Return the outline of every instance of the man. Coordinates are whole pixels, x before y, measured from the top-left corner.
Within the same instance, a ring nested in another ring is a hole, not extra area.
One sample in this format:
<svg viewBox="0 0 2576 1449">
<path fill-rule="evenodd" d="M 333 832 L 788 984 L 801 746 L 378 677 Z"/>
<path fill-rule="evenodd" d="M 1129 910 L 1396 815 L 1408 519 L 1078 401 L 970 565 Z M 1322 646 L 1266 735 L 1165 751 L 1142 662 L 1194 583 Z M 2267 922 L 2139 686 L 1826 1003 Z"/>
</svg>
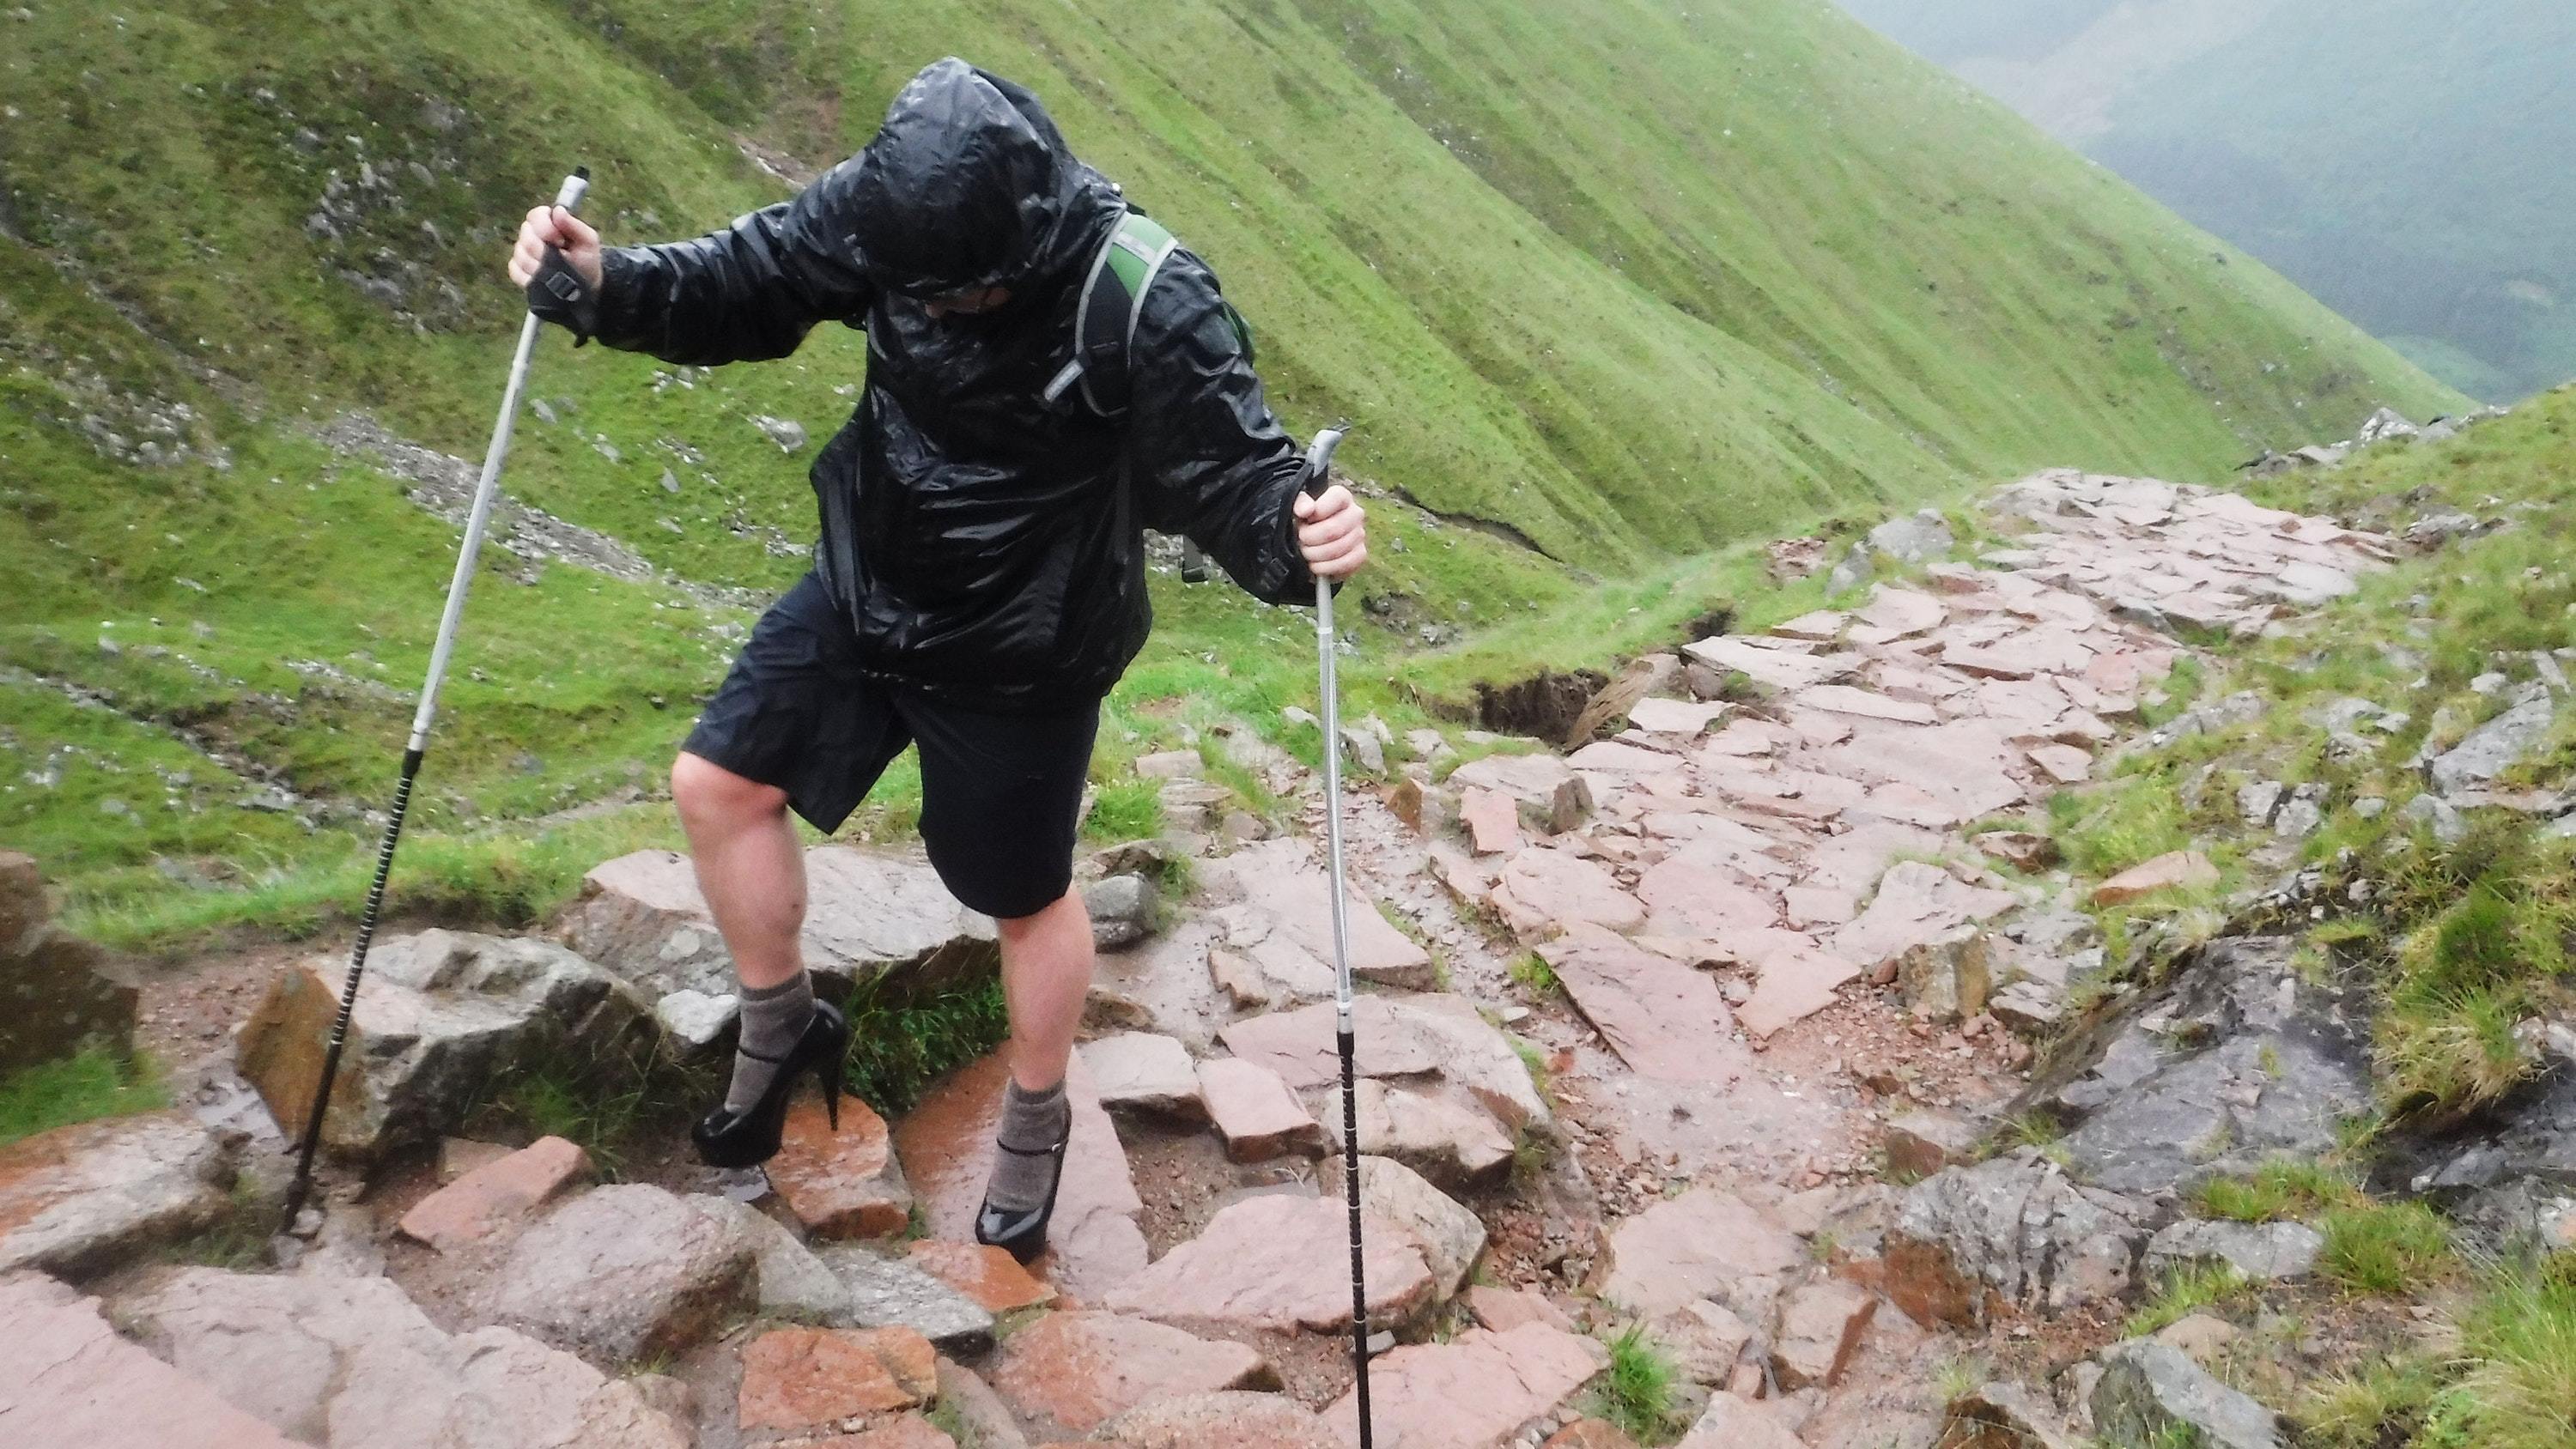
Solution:
<svg viewBox="0 0 2576 1449">
<path fill-rule="evenodd" d="M 1070 1124 L 1063 1082 L 1092 967 L 1092 933 L 1070 867 L 1099 702 L 1141 647 L 1150 626 L 1140 527 L 1186 534 L 1254 595 L 1281 604 L 1311 599 L 1315 579 L 1345 580 L 1367 559 L 1362 512 L 1344 488 L 1301 496 L 1301 457 L 1266 406 L 1235 319 L 1204 264 L 1174 251 L 1140 297 L 1127 353 L 1128 405 L 1107 417 L 1064 386 L 1081 294 L 1125 208 L 1116 186 L 1075 159 L 1035 96 L 952 58 L 911 79 L 868 146 L 798 195 L 691 242 L 603 250 L 595 230 L 558 208 L 530 212 L 508 268 L 541 314 L 612 346 L 700 366 L 786 355 L 825 320 L 865 330 L 870 356 L 861 404 L 811 467 L 821 520 L 813 571 L 766 612 L 676 760 L 671 781 L 699 880 L 743 982 L 740 1044 L 729 1094 L 695 1129 L 700 1153 L 713 1165 L 749 1165 L 774 1154 L 789 1090 L 810 1069 L 834 1092 L 848 1034 L 839 1012 L 816 1002 L 798 950 L 806 884 L 788 809 L 827 833 L 839 825 L 907 742 L 918 745 L 923 789 L 921 833 L 933 866 L 961 902 L 996 919 L 1014 1043 L 995 1160 L 976 1236 L 1029 1261 L 1042 1249 Z"/>
</svg>

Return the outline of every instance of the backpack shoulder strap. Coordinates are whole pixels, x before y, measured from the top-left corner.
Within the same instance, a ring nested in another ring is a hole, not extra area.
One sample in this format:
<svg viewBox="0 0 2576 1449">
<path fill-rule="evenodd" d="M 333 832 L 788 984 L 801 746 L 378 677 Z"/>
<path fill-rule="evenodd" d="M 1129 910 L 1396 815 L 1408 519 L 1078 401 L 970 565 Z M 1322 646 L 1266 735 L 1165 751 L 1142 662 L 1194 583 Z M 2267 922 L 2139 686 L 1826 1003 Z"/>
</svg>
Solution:
<svg viewBox="0 0 2576 1449">
<path fill-rule="evenodd" d="M 1123 416 L 1129 401 L 1128 357 L 1149 287 L 1179 243 L 1167 229 L 1140 212 L 1126 208 L 1093 260 L 1077 304 L 1075 356 L 1049 383 L 1043 396 L 1052 404 L 1077 384 L 1088 407 L 1103 418 Z"/>
</svg>

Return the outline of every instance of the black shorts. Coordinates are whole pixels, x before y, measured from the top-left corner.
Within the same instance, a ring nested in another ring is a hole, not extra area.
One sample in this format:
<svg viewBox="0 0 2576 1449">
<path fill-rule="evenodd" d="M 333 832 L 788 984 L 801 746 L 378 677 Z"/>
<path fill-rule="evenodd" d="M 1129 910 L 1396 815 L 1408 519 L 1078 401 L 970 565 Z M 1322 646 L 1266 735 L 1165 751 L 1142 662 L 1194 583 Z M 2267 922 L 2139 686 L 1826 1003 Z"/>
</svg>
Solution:
<svg viewBox="0 0 2576 1449">
<path fill-rule="evenodd" d="M 784 790 L 795 813 L 827 834 L 838 828 L 909 742 L 918 746 L 923 795 L 920 830 L 931 861 L 948 890 L 969 908 L 1000 919 L 1030 915 L 1068 891 L 1079 815 L 1098 719 L 1099 701 L 1044 715 L 993 715 L 959 710 L 859 669 L 851 629 L 821 580 L 810 573 L 767 610 L 682 748 L 739 775 Z"/>
</svg>

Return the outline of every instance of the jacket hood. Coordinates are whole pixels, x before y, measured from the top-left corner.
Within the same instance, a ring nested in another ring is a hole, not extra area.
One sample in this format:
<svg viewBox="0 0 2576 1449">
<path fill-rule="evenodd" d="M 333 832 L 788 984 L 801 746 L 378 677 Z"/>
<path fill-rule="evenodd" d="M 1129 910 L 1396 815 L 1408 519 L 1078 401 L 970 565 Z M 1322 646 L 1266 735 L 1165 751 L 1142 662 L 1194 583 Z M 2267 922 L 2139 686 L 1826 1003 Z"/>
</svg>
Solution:
<svg viewBox="0 0 2576 1449">
<path fill-rule="evenodd" d="M 951 56 L 922 69 L 895 97 L 879 132 L 860 154 L 854 201 L 854 238 L 870 279 L 882 289 L 918 298 L 998 285 L 1024 292 L 1088 264 L 1098 221 L 1116 207 L 1116 189 L 1076 159 L 1035 95 Z"/>
</svg>

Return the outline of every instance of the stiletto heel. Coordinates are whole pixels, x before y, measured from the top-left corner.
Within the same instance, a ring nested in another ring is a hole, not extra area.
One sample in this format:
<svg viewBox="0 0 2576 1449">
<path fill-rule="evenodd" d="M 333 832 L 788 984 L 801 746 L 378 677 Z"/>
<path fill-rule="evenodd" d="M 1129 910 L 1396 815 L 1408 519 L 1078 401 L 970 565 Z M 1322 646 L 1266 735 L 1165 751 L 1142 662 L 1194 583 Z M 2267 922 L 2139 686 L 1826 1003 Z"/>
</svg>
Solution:
<svg viewBox="0 0 2576 1449">
<path fill-rule="evenodd" d="M 828 1120 L 836 1132 L 839 1074 L 849 1046 L 849 1029 L 840 1009 L 821 1001 L 795 1046 L 780 1058 L 742 1053 L 780 1068 L 765 1092 L 749 1109 L 738 1114 L 720 1105 L 693 1126 L 692 1139 L 703 1162 L 712 1168 L 731 1169 L 755 1166 L 774 1156 L 781 1146 L 785 1116 L 793 1091 L 809 1068 L 817 1072 L 824 1092 Z"/>
<path fill-rule="evenodd" d="M 989 1200 L 981 1206 L 974 1226 L 977 1243 L 1001 1247 L 1025 1267 L 1046 1249 L 1046 1234 L 1061 1185 L 1063 1165 L 1072 1130 L 1069 1119 L 1064 1133 L 1051 1147 L 1035 1149 L 1023 1148 L 996 1141 L 997 1150 L 1019 1156 L 1052 1158 L 1052 1171 L 1046 1195 L 1039 1207 L 1026 1213 L 1011 1213 L 994 1207 Z"/>
</svg>

